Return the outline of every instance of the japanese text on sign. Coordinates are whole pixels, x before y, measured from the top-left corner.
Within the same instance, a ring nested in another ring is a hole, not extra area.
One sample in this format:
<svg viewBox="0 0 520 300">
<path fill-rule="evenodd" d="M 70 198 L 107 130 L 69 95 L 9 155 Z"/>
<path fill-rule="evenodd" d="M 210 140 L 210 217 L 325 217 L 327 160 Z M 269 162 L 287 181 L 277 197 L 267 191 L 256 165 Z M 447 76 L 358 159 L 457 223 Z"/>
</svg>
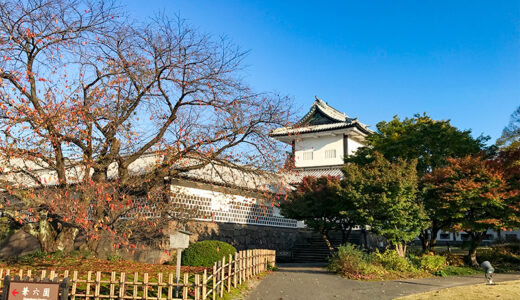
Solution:
<svg viewBox="0 0 520 300">
<path fill-rule="evenodd" d="M 29 282 L 11 281 L 9 287 L 8 300 L 57 300 L 59 291 L 59 283 L 41 282 Z"/>
</svg>

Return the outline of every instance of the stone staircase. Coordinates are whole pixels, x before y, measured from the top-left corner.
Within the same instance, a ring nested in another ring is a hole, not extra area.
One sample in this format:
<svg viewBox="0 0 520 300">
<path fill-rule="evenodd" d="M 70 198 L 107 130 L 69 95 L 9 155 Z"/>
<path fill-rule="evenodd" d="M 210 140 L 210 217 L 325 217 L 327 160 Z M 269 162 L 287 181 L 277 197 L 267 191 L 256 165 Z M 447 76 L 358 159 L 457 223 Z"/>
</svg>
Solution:
<svg viewBox="0 0 520 300">
<path fill-rule="evenodd" d="M 318 234 L 314 233 L 304 242 L 295 245 L 292 250 L 292 258 L 293 262 L 327 262 L 330 255 L 329 250 L 325 242 L 322 237 Z M 354 243 L 359 244 L 361 240 L 360 232 L 353 232 L 349 238 L 348 243 Z M 330 240 L 335 249 L 341 244 L 341 238 L 335 235 L 332 235 Z"/>
</svg>

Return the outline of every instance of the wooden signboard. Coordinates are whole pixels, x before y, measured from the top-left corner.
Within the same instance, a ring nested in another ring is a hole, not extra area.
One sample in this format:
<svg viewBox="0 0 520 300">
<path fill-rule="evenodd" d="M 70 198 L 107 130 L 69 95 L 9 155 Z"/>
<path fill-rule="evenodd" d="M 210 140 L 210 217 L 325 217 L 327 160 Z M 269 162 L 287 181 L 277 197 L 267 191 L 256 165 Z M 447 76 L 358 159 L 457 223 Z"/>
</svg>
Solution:
<svg viewBox="0 0 520 300">
<path fill-rule="evenodd" d="M 51 282 L 35 282 L 15 281 L 11 281 L 9 285 L 9 289 L 7 297 L 8 300 L 58 300 L 60 284 Z"/>
<path fill-rule="evenodd" d="M 22 279 L 18 276 L 15 276 L 13 281 L 10 275 L 5 275 L 3 282 L 3 291 L 0 300 L 57 300 L 59 299 L 64 300 L 68 299 L 69 279 L 65 277 L 60 283 L 58 278 L 55 278 L 51 281 L 48 277 L 41 280 L 37 277 L 32 279 L 28 277 Z"/>
</svg>

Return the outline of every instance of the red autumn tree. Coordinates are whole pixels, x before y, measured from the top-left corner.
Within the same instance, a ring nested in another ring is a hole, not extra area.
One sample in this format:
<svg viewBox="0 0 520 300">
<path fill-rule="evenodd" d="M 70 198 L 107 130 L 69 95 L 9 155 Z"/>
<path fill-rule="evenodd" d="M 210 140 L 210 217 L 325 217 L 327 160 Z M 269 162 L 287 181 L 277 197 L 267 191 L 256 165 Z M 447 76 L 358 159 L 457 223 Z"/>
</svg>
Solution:
<svg viewBox="0 0 520 300">
<path fill-rule="evenodd" d="M 164 218 L 150 218 L 149 214 L 139 214 L 152 206 L 155 212 L 179 217 L 188 215 L 168 203 L 169 189 L 164 187 L 164 181 L 195 170 L 210 169 L 224 182 L 232 180 L 222 170 L 237 169 L 248 174 L 257 174 L 261 169 L 273 172 L 284 161 L 279 146 L 266 135 L 273 128 L 286 125 L 290 118 L 290 104 L 287 98 L 267 93 L 255 93 L 241 79 L 242 60 L 245 53 L 225 39 L 216 39 L 195 30 L 182 21 L 161 17 L 141 26 L 127 19 L 112 3 L 105 1 L 28 0 L 24 1 L 1 1 L 0 6 L 0 48 L 3 55 L 0 59 L 0 131 L 1 188 L 6 192 L 2 212 L 27 226 L 27 231 L 39 238 L 45 251 L 70 250 L 75 237 L 82 232 L 94 240 L 103 232 L 117 238 L 120 244 L 144 228 L 155 228 Z"/>
<path fill-rule="evenodd" d="M 468 156 L 463 158 L 449 158 L 447 166 L 435 170 L 426 176 L 424 180 L 426 187 L 426 196 L 431 199 L 438 199 L 438 209 L 442 211 L 446 222 L 452 225 L 447 229 L 467 232 L 471 238 L 470 248 L 468 255 L 473 265 L 478 266 L 476 255 L 476 250 L 482 241 L 488 229 L 496 229 L 513 226 L 517 227 L 520 224 L 513 222 L 520 206 L 514 204 L 512 200 L 517 193 L 510 188 L 504 174 L 504 170 L 482 156 Z"/>
</svg>

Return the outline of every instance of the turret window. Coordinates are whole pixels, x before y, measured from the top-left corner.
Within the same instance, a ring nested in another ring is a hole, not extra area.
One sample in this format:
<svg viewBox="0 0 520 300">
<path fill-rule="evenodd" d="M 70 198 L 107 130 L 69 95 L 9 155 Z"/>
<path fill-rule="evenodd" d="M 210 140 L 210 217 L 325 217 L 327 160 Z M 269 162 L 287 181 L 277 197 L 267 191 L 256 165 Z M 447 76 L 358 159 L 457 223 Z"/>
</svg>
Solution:
<svg viewBox="0 0 520 300">
<path fill-rule="evenodd" d="M 303 152 L 303 160 L 313 160 L 313 152 L 311 151 L 307 151 L 309 152 Z"/>
<path fill-rule="evenodd" d="M 326 150 L 325 153 L 325 159 L 331 159 L 336 158 L 336 150 L 334 149 L 330 149 L 332 150 Z"/>
</svg>

